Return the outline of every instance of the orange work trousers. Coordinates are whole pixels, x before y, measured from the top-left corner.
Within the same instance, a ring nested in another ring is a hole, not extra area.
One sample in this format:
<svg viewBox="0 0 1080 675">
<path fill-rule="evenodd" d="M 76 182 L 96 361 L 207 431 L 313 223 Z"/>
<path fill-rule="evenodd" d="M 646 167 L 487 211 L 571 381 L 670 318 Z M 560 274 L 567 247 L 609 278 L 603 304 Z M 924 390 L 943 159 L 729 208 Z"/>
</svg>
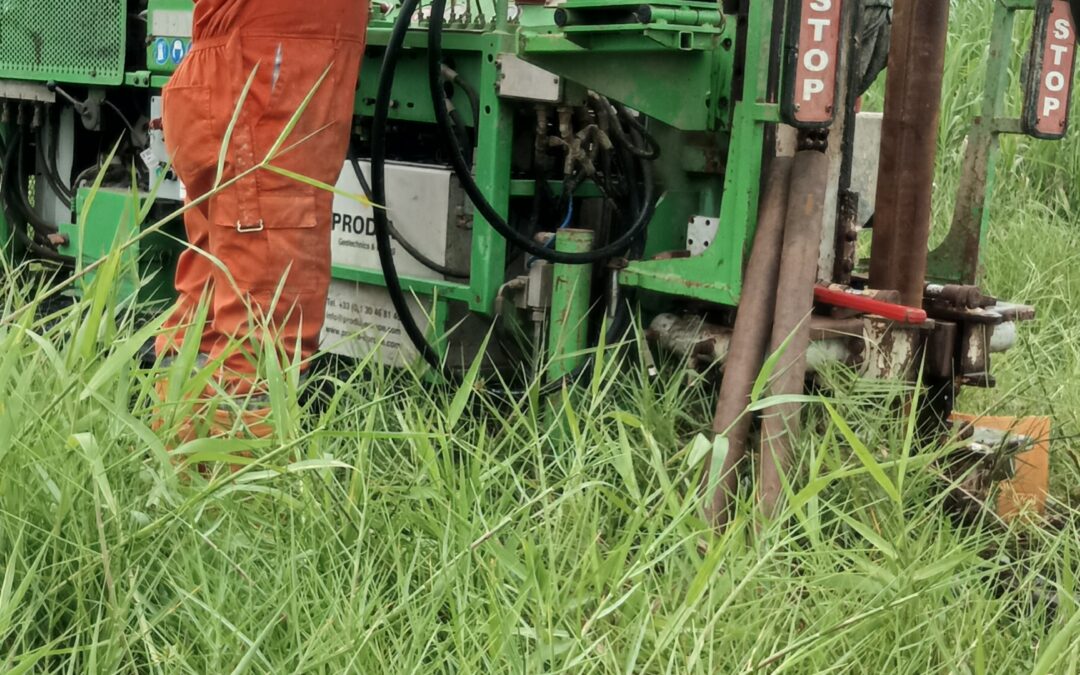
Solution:
<svg viewBox="0 0 1080 675">
<path fill-rule="evenodd" d="M 281 148 L 269 164 L 329 184 L 336 183 L 346 158 L 368 13 L 368 3 L 357 0 L 324 0 L 316 6 L 295 0 L 196 0 L 194 47 L 163 92 L 163 126 L 174 170 L 187 189 L 186 233 L 190 246 L 179 259 L 175 283 L 179 298 L 157 343 L 159 357 L 175 353 L 188 339 L 200 340 L 200 351 L 222 365 L 219 379 L 233 394 L 251 393 L 257 378 L 257 362 L 264 338 L 272 338 L 283 356 L 305 360 L 318 350 L 331 274 L 330 245 L 333 194 L 260 167 L 279 142 Z M 200 302 L 208 302 L 208 320 L 189 335 Z M 314 94 L 290 134 L 286 129 L 312 90 Z"/>
</svg>

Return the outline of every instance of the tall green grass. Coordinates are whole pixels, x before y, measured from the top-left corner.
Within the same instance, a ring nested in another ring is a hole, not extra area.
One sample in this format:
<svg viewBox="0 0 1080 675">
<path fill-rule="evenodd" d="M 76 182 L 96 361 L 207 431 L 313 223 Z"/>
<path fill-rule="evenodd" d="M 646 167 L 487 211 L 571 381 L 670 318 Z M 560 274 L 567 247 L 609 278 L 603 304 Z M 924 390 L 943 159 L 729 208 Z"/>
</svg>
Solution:
<svg viewBox="0 0 1080 675">
<path fill-rule="evenodd" d="M 177 449 L 184 460 L 213 467 L 208 475 L 178 470 L 155 432 L 154 382 L 170 370 L 140 368 L 134 356 L 154 327 L 140 328 L 135 311 L 114 293 L 115 266 L 105 263 L 82 299 L 39 320 L 40 290 L 13 282 L 19 271 L 6 270 L 0 297 L 0 537 L 0 671 L 19 673 L 272 673 L 585 672 L 609 673 L 824 672 L 1080 673 L 1080 621 L 1076 584 L 1080 530 L 1074 517 L 1059 530 L 1004 526 L 990 519 L 962 525 L 945 515 L 939 451 L 913 453 L 910 419 L 894 404 L 903 387 L 830 375 L 829 404 L 814 406 L 799 449 L 800 467 L 783 517 L 775 524 L 757 522 L 752 502 L 742 501 L 731 530 L 716 537 L 700 518 L 695 490 L 699 461 L 715 449 L 707 436 L 714 387 L 670 363 L 656 379 L 630 349 L 605 358 L 587 386 L 545 401 L 496 402 L 477 392 L 473 381 L 439 386 L 367 363 L 348 371 L 324 370 L 301 390 L 294 366 L 268 357 L 263 365 L 280 401 L 272 438 L 258 448 L 239 440 L 194 441 Z M 989 285 L 994 292 L 1039 303 L 1043 317 L 1023 335 L 1026 344 L 998 364 L 1002 389 L 964 401 L 981 410 L 1054 414 L 1060 436 L 1054 447 L 1059 497 L 1077 484 L 1075 404 L 1080 403 L 1075 240 L 1075 159 L 1076 138 L 1058 145 L 1016 143 L 994 204 L 999 225 L 991 240 Z M 951 85 L 970 92 L 990 3 L 957 2 Z M 943 138 L 963 137 L 963 94 L 948 102 Z M 258 457 L 234 476 L 224 466 L 252 448 Z M 956 156 L 942 161 L 941 191 L 955 179 Z"/>
<path fill-rule="evenodd" d="M 804 479 L 781 523 L 756 532 L 752 504 L 742 504 L 733 529 L 716 539 L 697 515 L 696 468 L 711 445 L 700 433 L 708 420 L 712 388 L 680 373 L 655 381 L 635 359 L 610 360 L 583 391 L 556 398 L 561 425 L 546 425 L 539 400 L 506 408 L 483 398 L 470 386 L 435 389 L 406 375 L 361 368 L 342 381 L 327 373 L 309 385 L 325 392 L 308 398 L 302 415 L 278 420 L 275 437 L 241 473 L 178 474 L 150 426 L 153 372 L 138 369 L 131 358 L 141 341 L 132 314 L 107 301 L 99 312 L 88 299 L 65 311 L 46 329 L 26 319 L 0 333 L 3 406 L 0 417 L 0 550 L 4 551 L 0 601 L 0 636 L 5 672 L 688 672 L 856 670 L 1001 672 L 1001 664 L 1071 673 L 1077 659 L 1076 526 L 1060 534 L 1001 532 L 992 522 L 961 527 L 943 516 L 941 482 L 928 455 L 908 455 L 906 420 L 891 412 L 898 385 L 835 381 L 834 416 L 818 415 L 802 448 Z M 245 447 L 239 440 L 192 443 L 179 449 L 190 461 L 223 462 Z"/>
</svg>

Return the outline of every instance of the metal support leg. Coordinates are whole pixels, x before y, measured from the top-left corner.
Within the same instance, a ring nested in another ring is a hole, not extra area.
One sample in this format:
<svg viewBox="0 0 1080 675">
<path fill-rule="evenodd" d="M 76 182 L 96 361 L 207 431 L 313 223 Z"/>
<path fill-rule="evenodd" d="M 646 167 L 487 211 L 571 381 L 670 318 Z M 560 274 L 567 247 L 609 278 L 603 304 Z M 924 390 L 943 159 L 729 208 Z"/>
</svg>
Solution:
<svg viewBox="0 0 1080 675">
<path fill-rule="evenodd" d="M 558 264 L 554 266 L 551 314 L 549 333 L 549 355 L 550 359 L 549 374 L 552 379 L 562 378 L 573 372 L 585 359 L 585 351 L 588 346 L 588 319 L 591 297 L 592 265 L 564 265 Z M 559 231 L 556 243 L 556 251 L 568 253 L 582 253 L 592 249 L 594 232 L 586 230 L 563 229 Z"/>
</svg>

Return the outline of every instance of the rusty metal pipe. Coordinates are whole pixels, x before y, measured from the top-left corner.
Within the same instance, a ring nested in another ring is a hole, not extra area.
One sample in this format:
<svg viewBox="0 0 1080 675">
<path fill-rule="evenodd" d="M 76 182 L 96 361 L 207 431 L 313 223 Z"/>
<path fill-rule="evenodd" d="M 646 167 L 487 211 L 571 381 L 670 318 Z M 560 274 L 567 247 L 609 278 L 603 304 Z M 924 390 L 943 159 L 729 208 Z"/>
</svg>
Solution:
<svg viewBox="0 0 1080 675">
<path fill-rule="evenodd" d="M 754 382 L 761 368 L 770 336 L 775 305 L 792 164 L 792 158 L 778 157 L 773 160 L 767 177 L 752 249 L 744 277 L 743 288 L 713 423 L 714 434 L 726 436 L 728 443 L 727 453 L 716 484 L 711 486 L 711 457 L 706 463 L 702 477 L 702 488 L 706 496 L 706 517 L 719 529 L 726 525 L 731 497 L 737 486 L 737 467 L 745 457 L 751 417 L 746 411 Z"/>
<path fill-rule="evenodd" d="M 921 308 L 927 265 L 933 184 L 950 2 L 939 0 L 896 0 L 894 5 L 891 44 L 889 59 L 870 268 L 870 283 L 874 288 L 900 290 L 902 304 Z"/>
<path fill-rule="evenodd" d="M 771 348 L 773 352 L 785 348 L 778 361 L 770 389 L 772 395 L 802 394 L 804 386 L 807 352 L 810 341 L 810 315 L 812 311 L 822 224 L 829 178 L 829 158 L 821 152 L 803 150 L 796 155 L 792 169 L 780 271 L 772 329 Z M 772 407 L 763 415 L 761 437 L 761 459 L 759 467 L 758 490 L 759 507 L 766 518 L 775 517 L 782 492 L 782 477 L 790 468 L 793 443 L 801 420 L 801 403 L 787 403 Z"/>
</svg>

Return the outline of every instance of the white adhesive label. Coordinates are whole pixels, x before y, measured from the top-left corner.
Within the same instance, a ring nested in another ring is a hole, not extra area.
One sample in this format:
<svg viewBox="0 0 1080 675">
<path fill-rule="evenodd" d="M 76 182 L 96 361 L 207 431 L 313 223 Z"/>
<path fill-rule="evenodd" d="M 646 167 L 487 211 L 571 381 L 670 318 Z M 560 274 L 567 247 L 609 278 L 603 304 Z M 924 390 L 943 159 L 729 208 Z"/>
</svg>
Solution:
<svg viewBox="0 0 1080 675">
<path fill-rule="evenodd" d="M 153 177 L 152 183 L 161 179 L 157 194 L 159 198 L 181 201 L 186 200 L 186 192 L 183 186 L 171 171 L 163 177 L 162 173 L 171 160 L 165 144 L 164 131 L 161 124 L 163 101 L 161 96 L 151 97 L 150 116 L 152 121 L 148 132 L 149 146 L 140 155 Z"/>
<path fill-rule="evenodd" d="M 449 170 L 389 163 L 386 168 L 386 198 L 391 207 L 388 214 L 392 224 L 425 256 L 442 265 L 446 263 L 447 234 L 451 174 Z M 332 227 L 332 260 L 334 265 L 366 270 L 381 270 L 374 232 L 374 209 L 350 196 L 335 194 Z M 441 275 L 430 270 L 394 243 L 394 257 L 399 275 L 425 279 L 443 279 Z M 360 196 L 364 193 L 351 165 L 347 163 L 337 184 L 338 190 L 349 195 Z M 360 167 L 370 183 L 370 163 L 363 161 Z"/>
<path fill-rule="evenodd" d="M 193 33 L 193 12 L 181 10 L 154 10 L 150 15 L 150 35 L 179 38 L 191 38 Z"/>
<path fill-rule="evenodd" d="M 383 288 L 335 279 L 331 285 L 322 342 L 322 347 L 333 354 L 362 359 L 378 348 L 377 361 L 385 365 L 401 366 L 418 362 L 419 354 L 408 338 L 387 293 Z M 446 264 L 451 175 L 450 170 L 411 165 L 390 163 L 386 168 L 387 199 L 392 206 L 389 215 L 398 230 L 424 254 L 439 264 Z M 332 225 L 332 261 L 334 266 L 382 272 L 374 231 L 374 209 L 352 196 L 363 196 L 362 187 L 351 164 L 347 162 L 336 186 L 342 194 L 335 194 Z M 442 276 L 422 265 L 395 243 L 392 251 L 400 276 L 439 280 Z M 423 310 L 416 301 L 411 300 L 415 322 L 426 331 L 429 325 L 430 302 Z M 370 181 L 370 164 L 362 160 L 360 169 Z"/>
<path fill-rule="evenodd" d="M 331 284 L 327 306 L 327 313 L 322 336 L 322 347 L 332 353 L 361 360 L 378 348 L 378 362 L 386 365 L 401 366 L 413 364 L 419 359 L 419 354 L 406 335 L 396 312 L 385 290 L 375 287 L 335 279 Z M 429 323 L 427 315 L 415 300 L 411 300 L 413 318 L 423 330 L 427 330 Z"/>
<path fill-rule="evenodd" d="M 140 157 L 146 167 L 152 172 L 156 172 L 160 166 L 160 164 L 153 149 L 147 148 L 140 153 Z"/>
</svg>

